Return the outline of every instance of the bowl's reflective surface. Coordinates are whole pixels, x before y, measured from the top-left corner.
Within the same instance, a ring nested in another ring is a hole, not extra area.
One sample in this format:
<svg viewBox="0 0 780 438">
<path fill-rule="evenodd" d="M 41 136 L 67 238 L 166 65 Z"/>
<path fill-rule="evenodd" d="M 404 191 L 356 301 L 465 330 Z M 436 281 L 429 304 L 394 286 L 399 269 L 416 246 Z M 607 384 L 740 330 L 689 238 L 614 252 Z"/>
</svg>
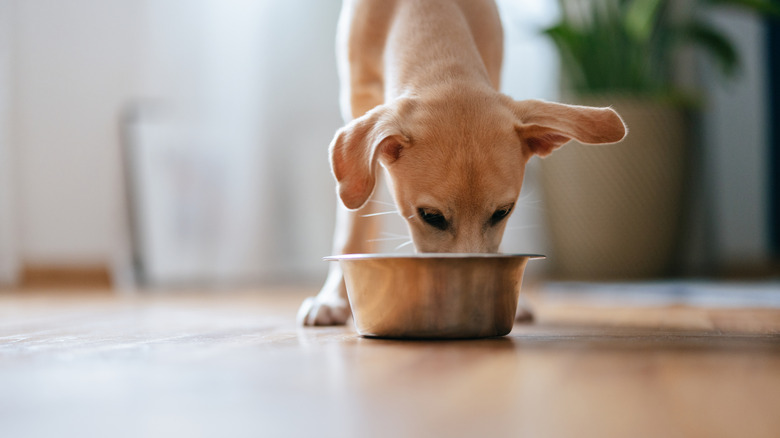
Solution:
<svg viewBox="0 0 780 438">
<path fill-rule="evenodd" d="M 329 257 L 325 260 L 338 260 L 343 270 L 356 330 L 363 336 L 402 338 L 470 338 L 502 336 L 510 332 L 512 328 L 524 270 L 528 260 L 544 256 L 523 254 L 429 254 L 407 255 L 351 254 Z"/>
</svg>

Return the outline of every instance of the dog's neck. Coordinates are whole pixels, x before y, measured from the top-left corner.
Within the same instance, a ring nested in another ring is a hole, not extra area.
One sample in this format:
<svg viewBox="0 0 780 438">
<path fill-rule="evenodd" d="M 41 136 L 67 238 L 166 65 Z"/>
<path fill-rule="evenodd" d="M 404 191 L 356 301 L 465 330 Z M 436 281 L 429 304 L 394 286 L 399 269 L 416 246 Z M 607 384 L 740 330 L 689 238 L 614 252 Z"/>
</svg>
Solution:
<svg viewBox="0 0 780 438">
<path fill-rule="evenodd" d="M 495 91 L 486 67 L 474 41 L 468 22 L 459 9 L 453 4 L 440 4 L 436 2 L 399 2 L 396 18 L 388 34 L 384 59 L 386 102 L 403 95 L 422 95 L 430 88 L 451 88 L 451 92 L 467 92 L 471 89 L 477 89 L 484 92 L 486 88 Z M 422 10 L 427 8 L 435 8 L 435 13 Z"/>
</svg>

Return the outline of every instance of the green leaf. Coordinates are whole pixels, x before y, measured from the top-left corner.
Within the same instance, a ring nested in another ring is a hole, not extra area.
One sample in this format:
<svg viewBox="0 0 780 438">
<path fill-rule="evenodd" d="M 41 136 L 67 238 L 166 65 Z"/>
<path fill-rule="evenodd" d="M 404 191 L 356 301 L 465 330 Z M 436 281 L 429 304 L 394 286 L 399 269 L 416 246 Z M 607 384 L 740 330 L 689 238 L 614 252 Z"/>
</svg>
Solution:
<svg viewBox="0 0 780 438">
<path fill-rule="evenodd" d="M 702 21 L 695 20 L 690 22 L 683 30 L 684 35 L 689 38 L 703 49 L 709 52 L 719 63 L 724 73 L 729 76 L 735 73 L 739 64 L 739 57 L 736 50 L 729 40 L 717 29 Z"/>
<path fill-rule="evenodd" d="M 633 0 L 627 4 L 626 9 L 624 23 L 627 34 L 642 45 L 649 41 L 658 18 L 660 7 L 664 0 Z"/>
</svg>

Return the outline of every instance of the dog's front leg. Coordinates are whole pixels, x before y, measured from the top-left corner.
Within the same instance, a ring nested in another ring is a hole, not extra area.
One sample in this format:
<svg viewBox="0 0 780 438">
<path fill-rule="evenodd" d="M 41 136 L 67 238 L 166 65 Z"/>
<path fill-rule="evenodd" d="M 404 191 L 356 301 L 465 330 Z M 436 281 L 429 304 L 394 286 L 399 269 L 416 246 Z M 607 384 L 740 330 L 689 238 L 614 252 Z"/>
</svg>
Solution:
<svg viewBox="0 0 780 438">
<path fill-rule="evenodd" d="M 317 296 L 308 298 L 304 301 L 299 310 L 297 319 L 300 325 L 341 325 L 346 323 L 351 313 L 342 271 L 339 263 L 331 262 L 328 275 L 324 285 Z M 361 208 L 357 210 L 348 210 L 339 201 L 334 235 L 333 254 L 368 253 L 373 252 L 375 240 L 378 228 L 378 218 L 368 215 L 374 212 L 374 202 L 369 201 Z"/>
</svg>

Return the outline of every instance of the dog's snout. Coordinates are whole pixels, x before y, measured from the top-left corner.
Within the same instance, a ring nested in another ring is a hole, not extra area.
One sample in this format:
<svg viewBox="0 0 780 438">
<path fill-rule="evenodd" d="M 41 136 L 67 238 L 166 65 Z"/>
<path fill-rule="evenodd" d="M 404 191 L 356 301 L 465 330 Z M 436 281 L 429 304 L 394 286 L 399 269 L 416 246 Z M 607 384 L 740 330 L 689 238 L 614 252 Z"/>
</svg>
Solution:
<svg viewBox="0 0 780 438">
<path fill-rule="evenodd" d="M 498 250 L 493 248 L 485 242 L 468 242 L 461 245 L 458 245 L 453 252 L 458 253 L 490 253 L 495 252 Z"/>
<path fill-rule="evenodd" d="M 415 242 L 417 251 L 423 253 L 494 253 L 498 251 L 498 242 L 493 242 L 483 236 L 476 238 L 470 238 L 463 236 L 456 236 L 448 242 L 443 242 L 439 241 L 433 242 Z"/>
</svg>

